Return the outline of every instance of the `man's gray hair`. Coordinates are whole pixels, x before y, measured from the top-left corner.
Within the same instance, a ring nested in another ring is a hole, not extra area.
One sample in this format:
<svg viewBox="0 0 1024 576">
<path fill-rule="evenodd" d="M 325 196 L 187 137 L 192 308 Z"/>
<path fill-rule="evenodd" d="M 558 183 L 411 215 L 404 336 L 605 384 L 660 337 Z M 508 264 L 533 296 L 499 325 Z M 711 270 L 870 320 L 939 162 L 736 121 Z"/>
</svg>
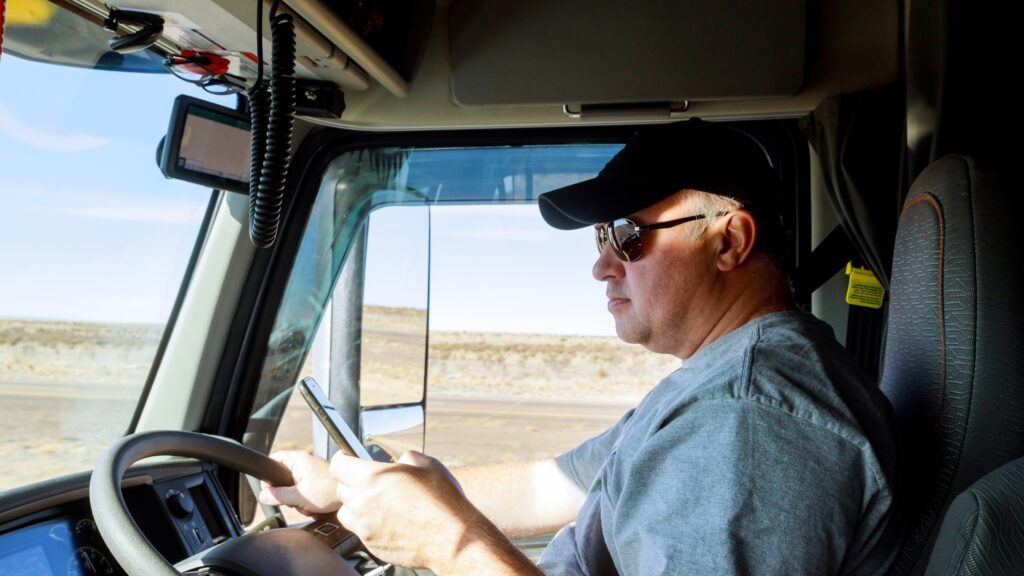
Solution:
<svg viewBox="0 0 1024 576">
<path fill-rule="evenodd" d="M 705 214 L 705 219 L 695 221 L 688 231 L 694 241 L 699 238 L 722 216 L 718 215 L 723 212 L 730 212 L 744 207 L 740 202 L 731 197 L 692 189 L 689 193 L 681 196 L 681 202 L 689 198 L 694 198 L 690 202 L 694 208 L 692 214 Z"/>
<path fill-rule="evenodd" d="M 687 201 L 690 206 L 690 214 L 704 214 L 705 218 L 694 222 L 685 233 L 690 234 L 693 241 L 702 237 L 710 227 L 723 217 L 721 213 L 734 211 L 745 207 L 742 203 L 730 196 L 689 189 L 685 194 L 680 194 L 680 201 Z M 772 264 L 778 280 L 787 284 L 792 292 L 793 288 L 792 277 L 788 265 L 785 248 L 781 243 L 781 239 L 762 235 L 758 243 L 759 252 L 766 256 Z"/>
</svg>

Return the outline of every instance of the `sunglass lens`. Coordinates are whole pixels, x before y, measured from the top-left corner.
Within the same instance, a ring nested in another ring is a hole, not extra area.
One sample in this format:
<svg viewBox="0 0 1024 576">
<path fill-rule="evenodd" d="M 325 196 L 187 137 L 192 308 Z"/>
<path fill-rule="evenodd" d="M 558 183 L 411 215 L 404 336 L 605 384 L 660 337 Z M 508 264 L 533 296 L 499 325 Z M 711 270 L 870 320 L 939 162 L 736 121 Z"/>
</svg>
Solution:
<svg viewBox="0 0 1024 576">
<path fill-rule="evenodd" d="M 598 224 L 594 226 L 595 236 L 595 241 L 597 249 L 599 253 L 603 252 L 605 244 L 608 242 L 606 229 L 604 224 Z"/>
<path fill-rule="evenodd" d="M 642 244 L 640 235 L 635 224 L 631 220 L 625 219 L 620 219 L 613 222 L 612 226 L 613 244 L 617 249 L 619 256 L 628 261 L 632 261 L 638 259 L 642 253 Z"/>
</svg>

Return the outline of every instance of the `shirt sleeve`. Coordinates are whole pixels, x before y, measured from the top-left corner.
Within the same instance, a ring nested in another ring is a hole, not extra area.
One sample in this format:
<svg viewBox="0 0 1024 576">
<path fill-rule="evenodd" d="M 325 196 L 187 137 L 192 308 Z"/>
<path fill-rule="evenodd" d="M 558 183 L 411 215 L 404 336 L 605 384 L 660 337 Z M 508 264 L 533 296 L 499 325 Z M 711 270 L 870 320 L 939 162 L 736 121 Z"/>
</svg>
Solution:
<svg viewBox="0 0 1024 576">
<path fill-rule="evenodd" d="M 622 429 L 634 413 L 635 409 L 631 409 L 614 425 L 604 432 L 586 441 L 574 449 L 559 456 L 557 462 L 559 469 L 579 487 L 584 493 L 588 492 L 602 466 L 616 445 L 621 435 Z"/>
<path fill-rule="evenodd" d="M 866 489 L 860 452 L 854 445 L 825 428 L 755 401 L 729 399 L 697 402 L 681 409 L 680 413 L 647 437 L 645 445 L 628 460 L 618 459 L 614 470 L 606 470 L 604 477 L 614 489 L 604 491 L 601 507 L 605 539 L 621 576 L 665 574 L 836 574 L 841 570 L 848 537 L 855 533 Z M 608 494 L 617 494 L 617 501 L 610 501 Z"/>
</svg>

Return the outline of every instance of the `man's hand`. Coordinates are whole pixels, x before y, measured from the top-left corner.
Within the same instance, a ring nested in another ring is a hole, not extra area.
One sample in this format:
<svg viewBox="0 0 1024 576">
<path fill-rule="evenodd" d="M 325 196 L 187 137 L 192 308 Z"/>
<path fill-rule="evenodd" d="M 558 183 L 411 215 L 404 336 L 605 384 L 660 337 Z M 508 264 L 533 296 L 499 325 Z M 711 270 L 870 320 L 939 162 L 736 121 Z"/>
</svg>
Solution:
<svg viewBox="0 0 1024 576">
<path fill-rule="evenodd" d="M 335 513 L 341 505 L 336 494 L 336 482 L 329 477 L 327 462 L 308 453 L 300 451 L 285 451 L 271 454 L 270 457 L 281 462 L 291 470 L 295 482 L 295 486 L 283 487 L 274 487 L 262 481 L 262 490 L 259 496 L 261 503 L 278 506 L 283 505 L 291 506 L 308 516 L 325 513 Z"/>
<path fill-rule="evenodd" d="M 406 453 L 394 464 L 372 462 L 337 454 L 331 461 L 330 474 L 337 482 L 337 498 L 343 503 L 337 517 L 345 527 L 355 533 L 369 550 L 382 559 L 397 565 L 416 568 L 427 568 L 439 574 L 530 574 L 539 572 L 464 496 L 453 476 L 435 459 L 411 451 Z"/>
</svg>

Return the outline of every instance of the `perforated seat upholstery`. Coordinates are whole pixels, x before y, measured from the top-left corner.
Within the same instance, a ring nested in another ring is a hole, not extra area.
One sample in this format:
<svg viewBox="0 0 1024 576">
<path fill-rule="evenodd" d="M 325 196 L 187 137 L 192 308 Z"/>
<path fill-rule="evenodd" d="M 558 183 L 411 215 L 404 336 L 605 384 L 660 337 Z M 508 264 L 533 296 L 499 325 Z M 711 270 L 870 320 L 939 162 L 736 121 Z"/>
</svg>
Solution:
<svg viewBox="0 0 1024 576">
<path fill-rule="evenodd" d="M 930 576 L 995 576 L 1024 574 L 1024 457 L 1005 465 L 984 477 L 954 499 L 944 518 L 926 572 Z"/>
<path fill-rule="evenodd" d="M 1024 274 L 1024 215 L 1020 211 L 1022 188 L 1010 174 L 1009 165 L 966 155 L 950 155 L 934 162 L 915 180 L 901 213 L 895 248 L 888 327 L 881 387 L 893 404 L 899 425 L 903 467 L 900 491 L 908 518 L 908 532 L 894 567 L 894 574 L 922 574 L 938 532 L 940 519 L 954 497 L 989 472 L 1024 455 L 1024 334 Z M 997 163 L 1008 167 L 1005 171 L 997 171 Z"/>
</svg>

